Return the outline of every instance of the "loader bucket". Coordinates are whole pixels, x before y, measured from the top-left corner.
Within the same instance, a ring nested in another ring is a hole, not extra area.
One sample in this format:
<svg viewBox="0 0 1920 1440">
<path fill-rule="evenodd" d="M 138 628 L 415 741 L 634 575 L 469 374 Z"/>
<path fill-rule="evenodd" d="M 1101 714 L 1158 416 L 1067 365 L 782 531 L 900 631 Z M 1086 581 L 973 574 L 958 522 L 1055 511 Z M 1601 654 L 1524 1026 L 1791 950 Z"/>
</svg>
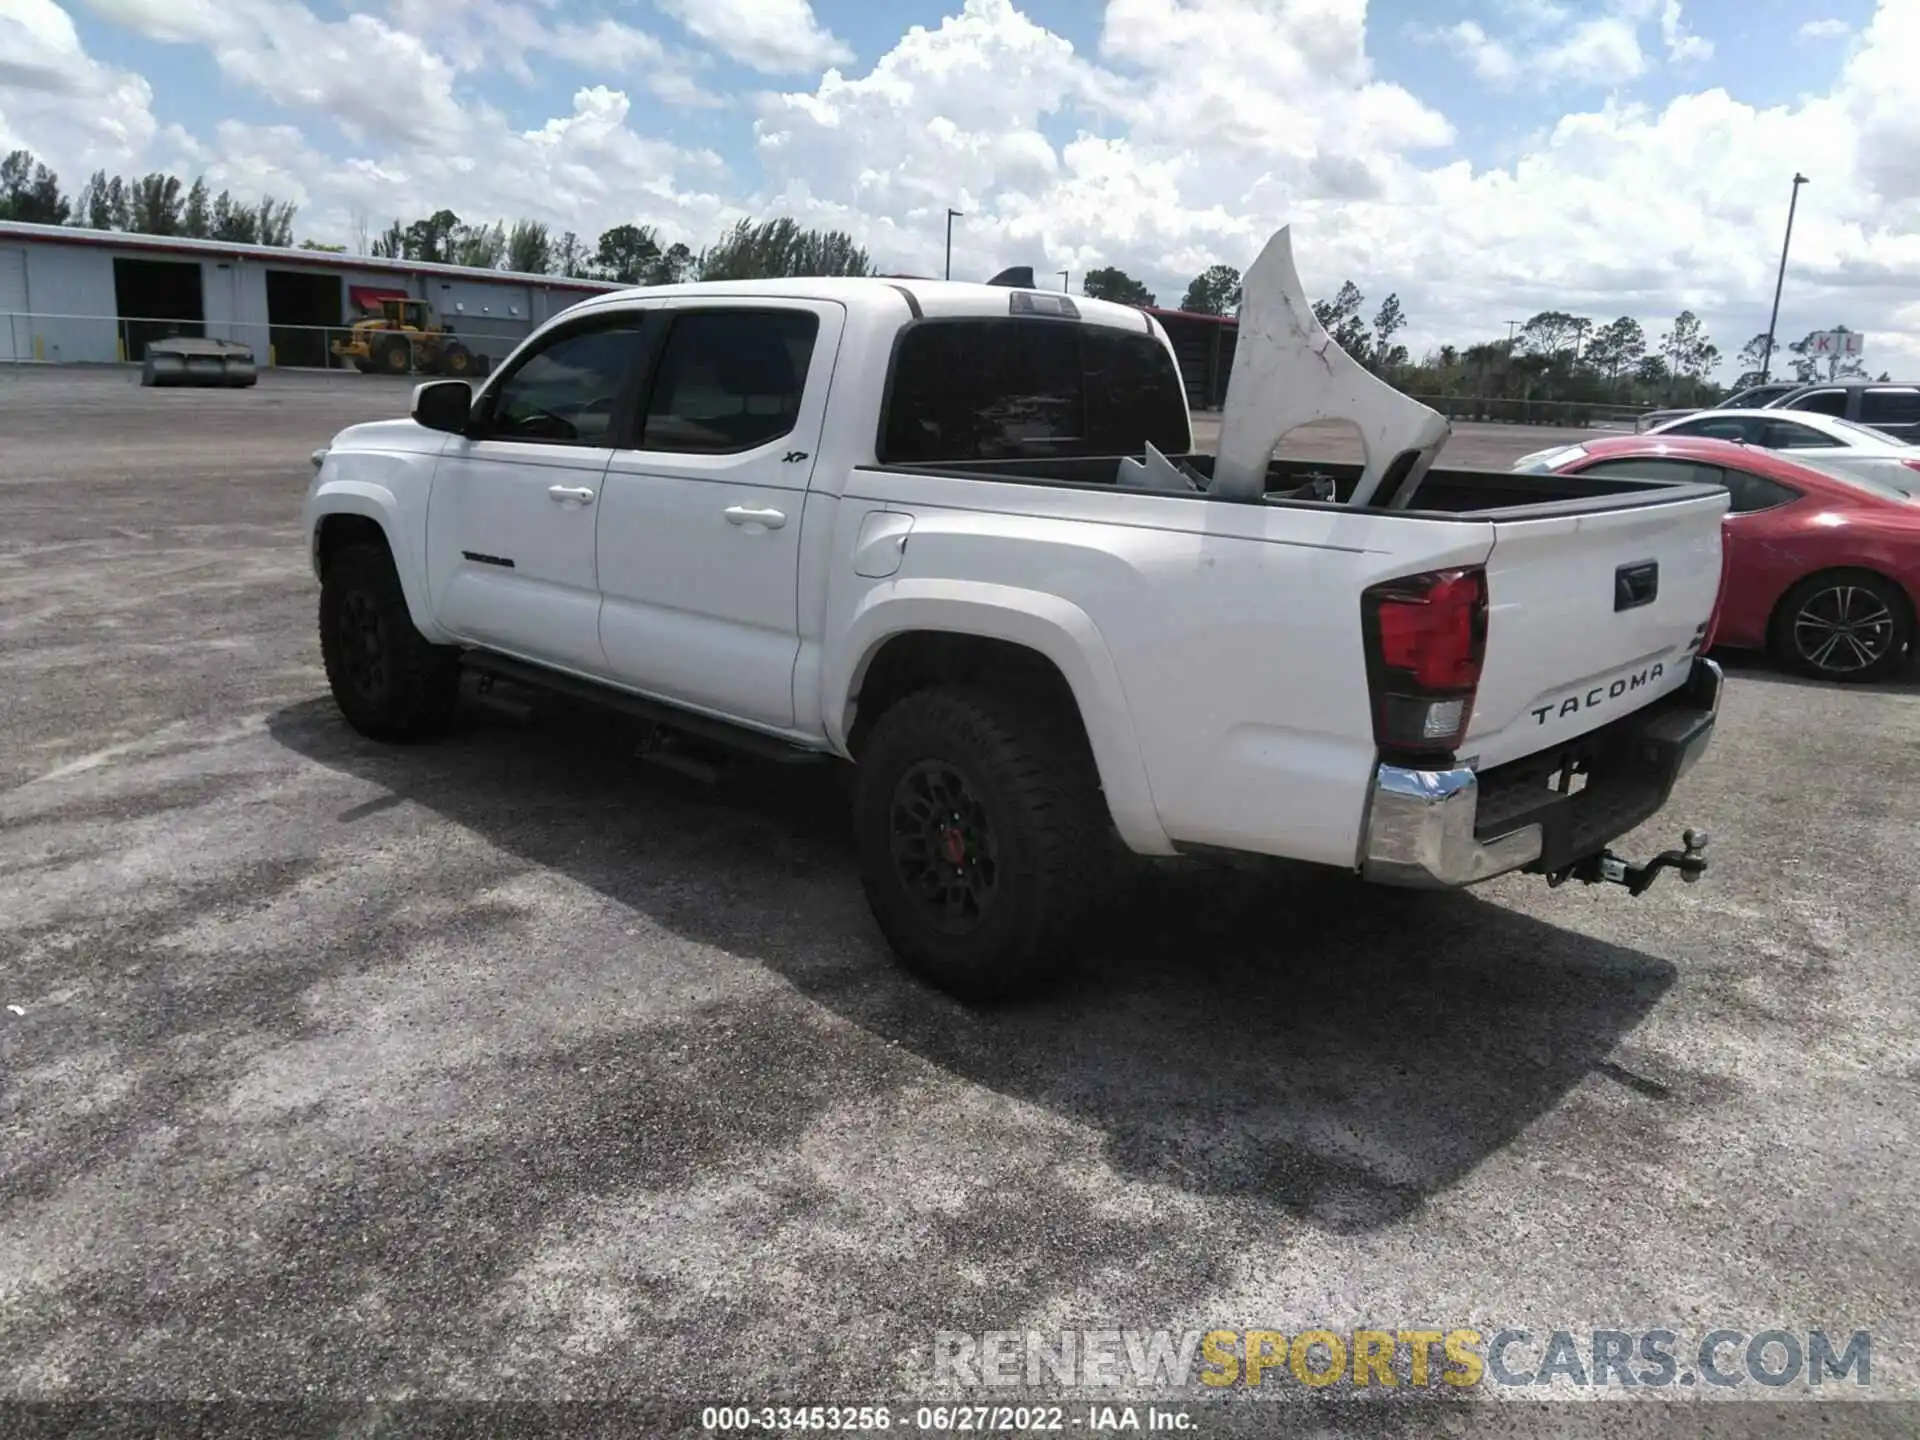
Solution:
<svg viewBox="0 0 1920 1440">
<path fill-rule="evenodd" d="M 259 376 L 252 349 L 239 343 L 225 340 L 173 337 L 147 344 L 142 364 L 141 384 L 148 387 L 183 386 L 241 388 L 255 385 Z"/>
</svg>

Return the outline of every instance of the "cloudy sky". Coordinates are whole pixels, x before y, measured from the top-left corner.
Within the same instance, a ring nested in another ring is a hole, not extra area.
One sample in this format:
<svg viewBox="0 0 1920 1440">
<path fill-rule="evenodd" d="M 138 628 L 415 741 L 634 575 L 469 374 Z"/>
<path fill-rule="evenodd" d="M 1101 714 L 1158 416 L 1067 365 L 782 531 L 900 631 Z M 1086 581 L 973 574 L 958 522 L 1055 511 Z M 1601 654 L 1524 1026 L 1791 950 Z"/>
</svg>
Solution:
<svg viewBox="0 0 1920 1440">
<path fill-rule="evenodd" d="M 318 0 L 0 0 L 0 149 L 32 148 L 75 189 L 92 168 L 206 173 L 214 185 L 298 200 L 300 234 L 333 241 L 446 206 L 470 220 L 532 216 L 589 237 L 619 221 L 643 221 L 697 247 L 738 215 L 782 212 L 851 231 L 887 270 L 939 273 L 947 206 L 956 207 L 955 275 L 1031 262 L 1039 273 L 1118 263 L 1176 304 L 1189 276 L 1215 260 L 1244 267 L 1273 228 L 1292 222 L 1301 272 L 1317 295 L 1352 277 L 1373 302 L 1398 291 L 1415 348 L 1505 335 L 1507 322 L 1547 308 L 1639 317 L 1654 334 L 1682 307 L 1697 310 L 1729 357 L 1766 322 L 1792 174 L 1806 172 L 1780 328 L 1784 338 L 1840 323 L 1867 332 L 1870 366 L 1920 374 L 1920 0 L 1106 0 Z"/>
</svg>

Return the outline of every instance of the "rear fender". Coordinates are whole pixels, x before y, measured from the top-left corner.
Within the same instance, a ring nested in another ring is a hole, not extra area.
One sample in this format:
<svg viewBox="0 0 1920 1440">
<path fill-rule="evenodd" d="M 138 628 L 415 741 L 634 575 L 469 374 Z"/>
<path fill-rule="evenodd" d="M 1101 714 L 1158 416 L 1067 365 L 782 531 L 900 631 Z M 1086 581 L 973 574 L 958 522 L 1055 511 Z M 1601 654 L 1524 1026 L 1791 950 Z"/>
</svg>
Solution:
<svg viewBox="0 0 1920 1440">
<path fill-rule="evenodd" d="M 965 634 L 1020 645 L 1049 659 L 1066 680 L 1078 708 L 1113 822 L 1128 847 L 1139 854 L 1168 855 L 1176 853 L 1160 823 L 1126 698 L 1106 644 L 1089 616 L 1059 596 L 1003 585 L 926 579 L 901 581 L 871 590 L 853 613 L 843 642 L 828 661 L 823 676 L 826 736 L 835 749 L 846 755 L 856 696 L 871 661 L 889 639 L 905 633 L 925 631 Z"/>
</svg>

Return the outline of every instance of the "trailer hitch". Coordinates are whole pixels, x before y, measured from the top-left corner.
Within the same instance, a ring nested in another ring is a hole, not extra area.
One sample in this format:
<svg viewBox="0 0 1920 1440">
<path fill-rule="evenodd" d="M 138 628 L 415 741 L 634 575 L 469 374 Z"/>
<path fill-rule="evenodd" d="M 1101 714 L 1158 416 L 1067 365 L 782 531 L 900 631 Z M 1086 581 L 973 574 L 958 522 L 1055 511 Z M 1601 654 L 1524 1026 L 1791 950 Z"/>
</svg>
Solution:
<svg viewBox="0 0 1920 1440">
<path fill-rule="evenodd" d="M 1613 883 L 1626 887 L 1636 898 L 1651 887 L 1664 869 L 1677 869 L 1684 884 L 1696 883 L 1707 868 L 1706 850 L 1710 837 L 1707 831 L 1690 828 L 1683 832 L 1682 849 L 1665 851 L 1644 864 L 1633 865 L 1605 849 L 1549 876 L 1549 887 L 1556 887 L 1574 878 L 1585 884 Z"/>
</svg>

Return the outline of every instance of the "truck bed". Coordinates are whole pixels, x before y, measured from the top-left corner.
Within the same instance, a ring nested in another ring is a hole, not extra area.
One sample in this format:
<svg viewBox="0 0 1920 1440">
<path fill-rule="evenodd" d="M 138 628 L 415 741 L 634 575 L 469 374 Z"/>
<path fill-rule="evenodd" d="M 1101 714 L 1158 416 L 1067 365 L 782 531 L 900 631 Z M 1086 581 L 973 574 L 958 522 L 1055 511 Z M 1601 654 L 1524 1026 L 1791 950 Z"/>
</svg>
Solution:
<svg viewBox="0 0 1920 1440">
<path fill-rule="evenodd" d="M 1435 466 L 1418 482 L 1406 506 L 1391 512 L 1403 516 L 1498 518 L 1523 513 L 1530 518 L 1663 503 L 1710 493 L 1718 487 L 1676 481 L 1583 474 L 1532 474 Z M 1119 455 L 962 461 L 925 465 L 878 465 L 864 468 L 910 473 L 994 478 L 998 481 L 1109 490 L 1117 485 Z M 1359 464 L 1279 459 L 1270 462 L 1266 493 L 1260 501 L 1238 502 L 1199 493 L 1184 497 L 1177 492 L 1152 493 L 1222 503 L 1255 503 L 1343 510 L 1364 468 Z M 1333 482 L 1335 500 L 1298 499 L 1293 492 L 1323 476 Z M 1170 457 L 1210 477 L 1214 456 L 1196 453 Z M 1363 509 L 1385 511 L 1387 507 L 1369 505 Z"/>
</svg>

